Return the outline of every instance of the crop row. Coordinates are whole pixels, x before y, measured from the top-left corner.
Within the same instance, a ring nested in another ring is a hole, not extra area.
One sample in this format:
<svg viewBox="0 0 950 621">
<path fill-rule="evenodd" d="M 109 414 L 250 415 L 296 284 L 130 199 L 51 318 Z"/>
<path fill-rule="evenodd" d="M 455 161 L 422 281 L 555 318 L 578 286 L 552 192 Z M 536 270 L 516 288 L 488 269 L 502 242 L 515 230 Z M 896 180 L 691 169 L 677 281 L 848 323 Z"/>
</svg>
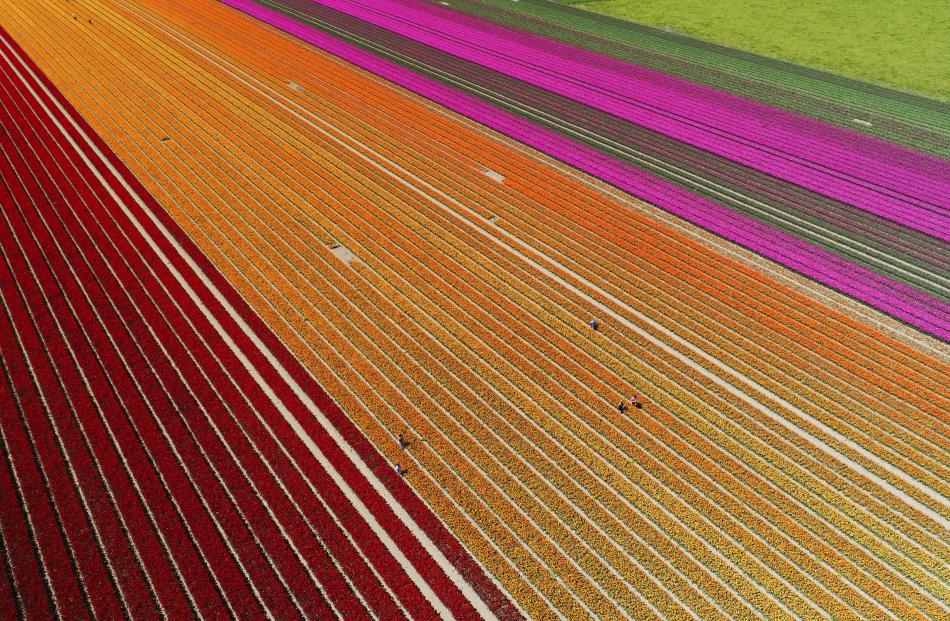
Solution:
<svg viewBox="0 0 950 621">
<path fill-rule="evenodd" d="M 692 224 L 563 162 L 546 156 L 524 144 L 485 129 L 483 125 L 466 117 L 456 116 L 456 120 L 465 127 L 480 134 L 489 133 L 503 146 L 502 157 L 493 160 L 504 162 L 506 150 L 540 161 L 564 176 L 566 182 L 582 197 L 591 192 L 617 202 L 636 220 L 643 217 L 662 224 L 662 228 L 654 227 L 655 232 L 665 241 L 670 232 L 689 241 L 685 255 L 696 260 L 708 253 L 718 257 L 723 272 L 734 274 L 753 283 L 768 283 L 778 300 L 802 301 L 786 308 L 786 316 L 789 321 L 801 323 L 805 330 L 826 339 L 826 326 L 853 332 L 861 337 L 853 342 L 852 355 L 845 359 L 852 364 L 865 361 L 865 351 L 872 351 L 877 356 L 898 360 L 900 364 L 916 364 L 906 355 L 941 358 L 942 343 L 924 334 L 902 326 L 873 307 L 834 291 L 779 264 Z M 443 109 L 439 104 L 409 92 L 408 99 L 419 108 L 439 112 Z M 809 320 L 811 307 L 822 309 L 823 321 Z M 520 170 L 517 162 L 509 161 L 509 172 Z M 935 370 L 927 364 L 921 364 L 919 368 Z M 777 289 L 774 283 L 782 283 Z"/>
<path fill-rule="evenodd" d="M 598 150 L 610 149 L 605 144 L 612 144 L 620 151 L 610 151 L 615 156 L 631 160 L 661 158 L 667 165 L 688 166 L 695 175 L 710 176 L 718 183 L 743 188 L 746 194 L 768 202 L 766 207 L 719 193 L 712 194 L 713 200 L 723 201 L 730 207 L 759 218 L 834 252 L 843 252 L 850 260 L 895 274 L 895 278 L 923 282 L 901 268 L 891 272 L 893 257 L 883 262 L 870 258 L 882 248 L 873 244 L 870 248 L 860 236 L 876 239 L 887 237 L 910 254 L 917 255 L 927 247 L 942 242 L 840 202 L 832 201 L 796 186 L 663 136 L 571 100 L 437 50 L 312 2 L 306 9 L 306 18 L 320 19 L 315 24 L 327 23 L 350 36 L 356 36 L 410 61 L 408 66 L 436 79 L 446 80 L 474 96 L 498 103 L 507 110 L 559 132 L 571 127 L 571 136 L 582 141 L 594 133 L 597 139 L 589 144 Z M 834 222 L 830 236 L 825 220 Z M 847 247 L 840 244 L 842 233 L 847 239 Z M 290 13 L 304 20 L 304 13 Z M 868 219 L 868 225 L 855 226 Z M 819 219 L 812 223 L 815 213 Z"/>
<path fill-rule="evenodd" d="M 78 369 L 71 368 L 67 361 L 70 361 L 70 352 L 68 348 L 68 344 L 62 340 L 57 341 L 53 340 L 56 335 L 56 327 L 47 320 L 46 325 L 47 329 L 52 333 L 48 337 L 55 345 L 58 348 L 55 353 L 58 353 L 60 357 L 58 359 L 64 362 L 61 366 L 60 374 L 70 373 L 72 377 L 79 378 Z M 82 398 L 86 395 L 86 389 L 81 385 L 70 384 L 64 384 L 64 389 L 60 396 L 59 407 L 64 411 L 77 411 L 61 400 L 65 399 L 73 399 L 81 402 Z M 75 523 L 75 519 L 81 519 L 82 511 L 67 504 L 61 498 L 55 501 L 59 507 L 59 511 L 67 523 Z M 71 315 L 69 307 L 64 307 L 61 313 L 62 321 L 74 329 L 70 332 L 80 338 L 85 333 L 81 324 L 73 323 L 75 320 Z M 51 394 L 55 395 L 53 386 L 47 383 L 45 386 L 41 384 L 33 390 L 28 390 L 21 386 L 17 393 L 24 396 L 32 394 L 37 394 L 37 391 L 42 391 L 46 394 Z M 100 592 L 93 593 L 94 602 L 110 595 L 107 585 L 111 584 L 107 578 L 103 577 L 99 579 L 104 588 L 100 588 Z M 46 382 L 55 382 L 57 373 L 52 366 L 47 366 L 48 372 L 42 375 L 37 376 Z M 21 279 L 24 275 L 32 273 L 27 263 L 23 263 L 16 266 L 20 268 L 13 273 L 19 273 Z M 84 540 L 79 539 L 74 545 L 78 545 L 80 548 L 87 547 L 95 542 L 94 537 L 88 537 Z M 86 311 L 80 317 L 86 319 L 91 323 L 93 328 L 96 323 L 94 315 L 90 316 L 91 310 L 87 309 L 83 309 L 78 312 Z M 43 310 L 45 305 L 41 298 L 34 297 L 34 302 L 33 306 L 36 310 L 35 313 L 39 313 L 42 308 Z M 69 447 L 74 459 L 78 458 L 81 445 L 73 445 Z M 38 441 L 42 437 L 51 438 L 52 429 L 45 432 L 44 436 L 40 436 L 38 428 L 35 433 Z M 44 295 L 39 287 L 39 283 L 33 285 L 34 296 Z M 29 329 L 24 329 L 21 323 L 21 328 L 13 332 L 23 335 L 29 334 Z M 24 195 L 25 200 L 18 201 L 18 204 L 23 205 L 24 208 L 32 202 Z M 20 230 L 21 239 L 29 239 L 30 232 Z M 34 189 L 32 193 L 34 196 L 43 197 L 43 191 L 39 189 Z M 96 352 L 90 352 L 87 350 L 80 349 L 78 353 L 84 353 L 88 356 L 96 356 Z M 43 265 L 43 258 L 39 258 L 33 257 L 37 262 L 37 266 Z M 30 349 L 35 352 L 41 352 L 45 349 L 37 346 Z M 140 595 L 147 595 L 149 591 L 148 588 L 140 589 Z M 43 408 L 33 408 L 33 410 L 42 416 Z M 61 466 L 63 473 L 69 473 L 71 468 Z M 89 417 L 94 411 L 86 410 L 85 412 L 78 410 Z M 14 233 L 8 233 L 7 238 L 8 242 L 18 238 L 9 236 Z M 57 451 L 45 451 L 43 454 L 56 455 Z M 97 584 L 88 578 L 85 581 L 91 584 Z M 94 418 L 85 423 L 92 426 Z M 22 452 L 24 458 L 30 454 L 29 452 Z M 116 381 L 120 381 L 123 377 L 117 373 L 118 377 Z M 43 171 L 42 167 L 36 166 L 38 170 Z M 105 352 L 99 356 L 109 356 Z M 58 480 L 62 481 L 64 477 L 58 477 Z M 80 576 L 73 576 L 72 579 L 74 580 Z M 55 407 L 56 402 L 49 404 Z M 94 366 L 89 372 L 96 370 Z M 26 261 L 28 257 L 25 257 L 21 260 Z M 86 489 L 94 489 L 87 486 Z M 45 364 L 49 365 L 52 363 L 48 362 Z M 105 359 L 111 361 L 109 357 Z M 122 368 L 120 365 L 117 370 Z M 39 272 L 41 276 L 43 272 Z M 172 586 L 175 583 L 171 582 Z M 32 364 L 39 364 L 35 362 Z M 99 519 L 105 519 L 100 517 Z M 73 319 L 73 321 L 68 320 Z"/>
<path fill-rule="evenodd" d="M 871 353 L 878 358 L 887 357 L 889 365 L 891 358 L 896 357 L 903 364 L 913 364 L 916 368 L 930 372 L 929 363 L 919 364 L 906 356 L 907 351 L 892 351 L 887 344 L 880 343 L 877 337 L 851 320 L 842 322 L 843 316 L 827 318 L 827 311 L 809 312 L 814 305 L 801 296 L 793 297 L 788 296 L 781 291 L 769 291 L 769 296 L 779 296 L 779 300 L 790 302 L 784 309 L 786 315 L 792 312 L 796 328 L 820 334 L 828 319 L 832 319 L 832 326 L 840 325 L 849 332 L 859 329 L 863 331 L 862 340 L 856 343 L 849 335 L 849 356 L 856 347 L 863 354 Z M 439 154 L 439 158 L 434 158 L 430 165 L 438 167 L 441 158 L 452 159 L 457 158 L 463 160 L 464 164 L 473 168 L 496 166 L 499 170 L 523 172 L 517 162 L 498 155 L 498 150 L 475 149 L 470 134 L 460 138 L 448 131 L 442 131 L 438 125 L 430 126 L 412 136 L 425 148 Z M 410 106 L 390 109 L 373 99 L 375 109 L 387 115 L 380 118 L 380 124 L 388 120 L 388 127 L 407 120 L 411 121 L 417 109 Z M 760 290 L 766 283 L 752 271 L 745 270 L 730 282 L 742 282 L 737 279 L 759 281 L 752 290 L 743 291 L 733 287 L 729 289 L 731 295 L 746 293 L 759 300 L 767 300 L 772 298 L 762 297 Z M 870 364 L 872 370 L 879 371 L 886 370 L 886 367 L 875 361 L 871 356 L 863 355 L 859 364 L 850 365 L 852 369 L 862 369 L 864 365 Z M 585 192 L 584 196 L 578 197 L 578 201 L 591 204 L 596 207 L 601 202 L 597 195 Z M 678 238 L 662 236 L 657 251 L 666 249 L 668 242 Z M 620 246 L 612 244 L 600 247 L 599 253 L 611 253 Z M 633 221 L 622 213 L 613 213 L 612 218 L 628 222 Z M 508 179 L 510 184 L 517 184 L 521 179 L 521 173 Z M 728 265 L 722 267 L 724 274 L 735 273 L 735 269 Z M 693 257 L 693 263 L 708 260 L 707 255 Z M 913 397 L 913 393 L 904 392 L 900 395 L 902 399 Z M 507 186 L 498 186 L 492 191 L 505 192 Z M 360 100 L 365 106 L 368 102 L 367 96 L 361 95 Z M 477 193 L 471 196 L 474 201 L 482 202 Z M 689 249 L 685 255 L 688 259 L 690 251 L 695 253 L 696 249 Z M 930 382 L 929 386 L 938 386 L 939 382 Z M 920 389 L 911 382 L 912 390 Z M 648 240 L 644 240 L 643 246 L 650 245 Z M 729 285 L 720 278 L 720 284 Z M 490 211 L 480 210 L 486 214 L 491 215 Z M 883 344 L 886 349 L 878 352 Z M 825 342 L 834 342 L 826 337 Z M 798 317 L 805 317 L 803 323 Z M 631 243 L 629 247 L 637 247 Z M 837 335 L 832 331 L 832 337 Z M 639 228 L 646 228 L 641 224 Z"/>
<path fill-rule="evenodd" d="M 624 244 L 625 239 L 621 237 L 616 237 L 609 235 L 603 236 L 602 234 L 596 242 L 593 241 L 587 242 L 589 246 L 599 242 L 600 246 L 596 250 L 596 254 L 604 255 L 604 262 L 612 266 L 616 266 L 620 261 L 616 260 L 614 256 L 608 256 L 613 254 L 613 248 L 622 248 L 627 244 Z M 869 389 L 873 392 L 876 387 L 870 382 L 872 381 L 865 380 L 862 387 L 866 390 Z M 649 239 L 644 239 L 636 246 L 641 247 L 645 246 L 649 247 L 651 243 Z M 525 192 L 530 192 L 529 196 L 532 195 L 536 196 L 541 191 L 530 187 Z M 798 346 L 798 350 L 802 352 L 806 355 L 810 354 L 809 350 Z M 432 137 L 436 139 L 447 139 L 450 137 L 448 136 L 439 135 Z M 512 180 L 513 185 L 522 181 L 520 176 Z M 874 376 L 864 373 L 865 377 L 877 379 Z M 431 144 L 425 145 L 436 148 L 434 139 Z M 544 214 L 548 210 L 540 209 L 538 213 Z M 664 266 L 667 273 L 671 270 L 668 266 Z M 651 256 L 643 253 L 637 258 L 644 258 L 644 255 Z M 609 243 L 605 246 L 601 240 L 605 240 Z M 470 197 L 473 201 L 478 195 L 474 195 Z M 594 215 L 588 210 L 588 217 Z M 501 226 L 506 226 L 507 222 L 503 221 Z M 469 143 L 469 150 L 472 151 L 472 145 Z M 882 390 L 878 395 L 886 394 Z M 817 358 L 812 354 L 810 355 L 812 359 Z M 480 155 L 483 153 L 479 151 L 475 155 Z M 454 145 L 450 144 L 448 148 L 451 149 Z M 791 343 L 792 347 L 795 347 L 796 343 Z M 913 425 L 916 421 L 908 421 Z M 575 244 L 574 240 L 570 240 L 572 244 Z M 582 244 L 587 240 L 581 240 Z M 544 230 L 550 230 L 548 227 Z M 590 249 L 593 251 L 596 249 L 592 248 Z M 568 223 L 572 220 L 568 219 Z M 845 385 L 846 389 L 849 386 Z M 578 216 L 572 216 L 576 218 Z M 624 267 L 628 267 L 626 264 Z M 742 293 L 740 290 L 740 296 Z M 695 299 L 694 297 L 689 299 Z M 438 164 L 435 165 L 437 168 Z"/>
</svg>

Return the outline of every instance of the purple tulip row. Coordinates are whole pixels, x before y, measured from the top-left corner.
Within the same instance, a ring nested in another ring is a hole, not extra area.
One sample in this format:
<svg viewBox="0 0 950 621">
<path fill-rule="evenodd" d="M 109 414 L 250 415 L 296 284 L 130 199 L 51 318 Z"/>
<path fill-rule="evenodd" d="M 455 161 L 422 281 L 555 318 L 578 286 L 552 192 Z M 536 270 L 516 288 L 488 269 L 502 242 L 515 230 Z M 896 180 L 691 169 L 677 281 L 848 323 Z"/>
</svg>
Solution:
<svg viewBox="0 0 950 621">
<path fill-rule="evenodd" d="M 322 4 L 449 53 L 557 93 L 693 145 L 940 238 L 950 242 L 950 166 L 947 162 L 768 106 L 608 57 L 533 35 L 516 31 L 414 0 L 316 0 Z"/>
</svg>

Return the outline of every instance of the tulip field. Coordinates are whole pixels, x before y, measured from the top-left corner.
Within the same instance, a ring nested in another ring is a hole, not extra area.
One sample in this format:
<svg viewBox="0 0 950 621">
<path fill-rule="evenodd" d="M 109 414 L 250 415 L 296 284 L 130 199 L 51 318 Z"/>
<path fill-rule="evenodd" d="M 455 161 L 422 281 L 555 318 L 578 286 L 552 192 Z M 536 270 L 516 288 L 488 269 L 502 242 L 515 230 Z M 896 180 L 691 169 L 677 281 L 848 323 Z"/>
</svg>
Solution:
<svg viewBox="0 0 950 621">
<path fill-rule="evenodd" d="M 2 618 L 483 619 L 947 619 L 950 612 L 950 165 L 938 147 L 950 126 L 938 110 L 918 141 L 846 128 L 810 112 L 817 95 L 797 109 L 744 90 L 692 78 L 568 36 L 541 11 L 517 21 L 537 3 L 488 17 L 482 1 L 366 0 L 0 0 L 0 537 Z M 896 133 L 925 121 L 894 109 Z"/>
<path fill-rule="evenodd" d="M 214 296 L 233 294 L 224 283 L 201 284 L 210 272 L 189 267 L 190 254 L 172 254 L 184 244 L 167 218 L 149 218 L 160 209 L 102 142 L 89 139 L 89 130 L 6 36 L 0 37 L 4 99 L 3 170 L 3 396 L 3 544 L 8 578 L 2 604 L 7 619 L 14 610 L 29 617 L 174 618 L 201 616 L 348 618 L 436 616 L 440 609 L 456 616 L 474 616 L 477 610 L 395 512 L 391 500 L 405 497 L 442 551 L 459 551 L 457 542 L 397 482 L 383 496 L 327 433 L 312 432 L 304 442 L 293 426 L 315 427 L 307 402 L 314 400 L 330 418 L 340 414 L 321 390 L 286 381 L 266 362 L 247 362 L 255 349 L 240 330 L 220 312 L 214 314 Z M 500 595 L 464 555 L 450 568 L 470 573 L 470 584 L 499 610 Z M 338 420 L 339 434 L 359 434 Z M 277 346 L 269 354 L 288 356 Z"/>
</svg>

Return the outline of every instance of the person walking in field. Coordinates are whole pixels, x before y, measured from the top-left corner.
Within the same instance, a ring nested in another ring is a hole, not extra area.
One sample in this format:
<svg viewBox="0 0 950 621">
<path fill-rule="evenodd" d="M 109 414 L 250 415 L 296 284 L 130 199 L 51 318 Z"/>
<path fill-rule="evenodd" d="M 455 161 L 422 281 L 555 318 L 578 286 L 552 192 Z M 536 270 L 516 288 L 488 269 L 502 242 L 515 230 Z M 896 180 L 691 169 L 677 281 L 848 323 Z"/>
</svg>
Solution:
<svg viewBox="0 0 950 621">
<path fill-rule="evenodd" d="M 405 449 L 408 447 L 408 443 L 405 439 L 402 433 L 400 433 L 397 437 L 397 441 L 400 447 L 400 448 Z"/>
<path fill-rule="evenodd" d="M 400 464 L 396 464 L 395 469 L 397 475 L 402 476 L 405 472 L 405 471 Z"/>
</svg>

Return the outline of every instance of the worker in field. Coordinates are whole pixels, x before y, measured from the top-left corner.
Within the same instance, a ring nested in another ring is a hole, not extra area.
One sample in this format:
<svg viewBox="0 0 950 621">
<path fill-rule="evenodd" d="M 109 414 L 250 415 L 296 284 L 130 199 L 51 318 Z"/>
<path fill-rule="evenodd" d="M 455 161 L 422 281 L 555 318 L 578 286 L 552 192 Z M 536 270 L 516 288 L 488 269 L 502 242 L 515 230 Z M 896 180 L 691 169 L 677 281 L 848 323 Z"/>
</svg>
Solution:
<svg viewBox="0 0 950 621">
<path fill-rule="evenodd" d="M 589 325 L 593 330 L 597 331 L 599 328 L 599 323 L 596 319 L 592 319 L 589 323 Z"/>
<path fill-rule="evenodd" d="M 400 447 L 400 448 L 405 449 L 408 447 L 408 443 L 404 437 L 402 433 L 400 433 L 397 437 L 397 441 Z"/>
<path fill-rule="evenodd" d="M 627 410 L 627 406 L 624 400 L 621 400 L 618 405 L 617 408 L 620 414 L 624 414 Z"/>
<path fill-rule="evenodd" d="M 638 408 L 642 408 L 642 405 L 638 398 L 636 394 L 635 393 L 630 396 L 630 400 L 631 404 Z"/>
<path fill-rule="evenodd" d="M 396 464 L 395 469 L 397 475 L 402 476 L 405 474 L 405 471 L 400 464 Z"/>
</svg>

